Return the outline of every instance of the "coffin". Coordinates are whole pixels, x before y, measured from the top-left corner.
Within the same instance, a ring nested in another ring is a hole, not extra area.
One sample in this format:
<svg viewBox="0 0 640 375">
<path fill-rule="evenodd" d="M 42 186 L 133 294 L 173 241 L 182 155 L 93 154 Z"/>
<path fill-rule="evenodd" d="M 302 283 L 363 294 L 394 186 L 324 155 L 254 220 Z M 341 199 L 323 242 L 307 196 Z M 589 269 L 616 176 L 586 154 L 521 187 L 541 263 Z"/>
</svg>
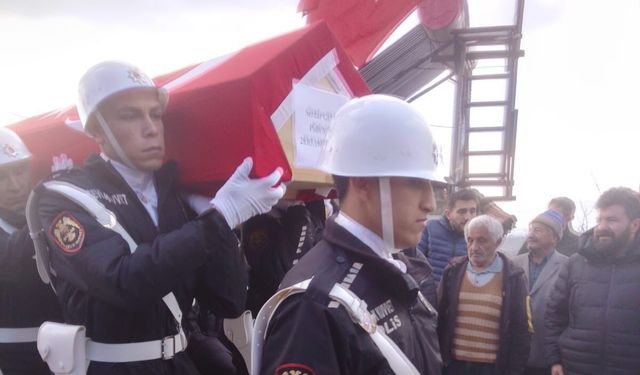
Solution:
<svg viewBox="0 0 640 375">
<path fill-rule="evenodd" d="M 164 118 L 167 149 L 167 159 L 175 160 L 179 168 L 181 185 L 188 190 L 212 196 L 246 156 L 254 157 L 253 176 L 265 176 L 279 166 L 285 170 L 283 181 L 290 181 L 288 196 L 301 195 L 308 196 L 309 190 L 330 186 L 330 177 L 318 171 L 296 167 L 294 162 L 295 148 L 292 140 L 293 126 L 293 86 L 296 82 L 348 96 L 361 96 L 371 92 L 325 23 L 320 22 L 281 36 L 247 47 L 233 54 L 156 78 L 156 83 L 167 88 L 170 94 L 169 102 Z M 52 156 L 65 152 L 78 164 L 90 153 L 98 150 L 94 142 L 79 131 L 72 129 L 80 126 L 75 108 L 70 107 L 32 118 L 9 126 L 21 136 L 34 155 L 34 170 L 37 179 L 49 173 Z"/>
</svg>

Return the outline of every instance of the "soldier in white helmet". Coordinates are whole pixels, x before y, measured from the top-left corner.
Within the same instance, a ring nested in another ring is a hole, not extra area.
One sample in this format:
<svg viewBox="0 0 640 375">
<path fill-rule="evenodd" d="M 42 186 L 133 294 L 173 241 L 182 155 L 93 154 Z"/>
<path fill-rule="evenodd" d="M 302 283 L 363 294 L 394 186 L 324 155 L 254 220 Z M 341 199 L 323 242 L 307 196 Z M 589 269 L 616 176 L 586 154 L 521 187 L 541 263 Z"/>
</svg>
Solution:
<svg viewBox="0 0 640 375">
<path fill-rule="evenodd" d="M 281 285 L 285 293 L 271 299 L 257 317 L 252 366 L 258 374 L 440 374 L 441 362 L 436 331 L 437 312 L 421 293 L 417 280 L 423 270 L 412 268 L 412 262 L 399 250 L 417 246 L 428 215 L 435 207 L 431 181 L 443 181 L 437 174 L 432 135 L 423 117 L 408 104 L 398 99 L 382 95 L 369 95 L 349 102 L 339 110 L 334 119 L 320 169 L 332 174 L 340 202 L 340 212 L 327 220 L 322 241 L 307 253 L 286 275 Z M 264 347 L 260 341 L 266 335 Z M 269 322 L 266 329 L 263 321 Z"/>
<path fill-rule="evenodd" d="M 25 218 L 25 206 L 31 189 L 30 166 L 31 153 L 16 133 L 7 128 L 0 128 L 0 370 L 5 375 L 25 374 L 34 375 L 49 374 L 47 367 L 38 354 L 36 347 L 37 330 L 41 323 L 48 320 L 61 320 L 62 316 L 52 289 L 41 281 L 37 271 L 34 256 L 34 247 L 30 237 Z"/>
<path fill-rule="evenodd" d="M 49 250 L 49 275 L 61 301 L 66 322 L 86 327 L 88 375 L 145 374 L 188 375 L 199 373 L 184 351 L 187 343 L 182 327 L 182 313 L 190 309 L 195 298 L 201 306 L 224 318 L 238 316 L 244 309 L 247 281 L 246 266 L 239 249 L 239 243 L 232 229 L 254 215 L 266 212 L 283 196 L 285 188 L 279 182 L 283 169 L 277 168 L 270 176 L 251 180 L 252 159 L 247 158 L 212 199 L 208 198 L 204 205 L 194 206 L 197 216 L 181 201 L 177 188 L 176 164 L 164 161 L 165 151 L 162 116 L 168 100 L 167 93 L 136 67 L 120 62 L 103 62 L 89 69 L 80 81 L 78 111 L 85 130 L 100 146 L 101 154 L 90 157 L 82 168 L 60 174 L 53 182 L 64 182 L 89 193 L 110 211 L 125 233 L 119 232 L 113 221 L 103 222 L 104 212 L 95 215 L 90 212 L 91 204 L 62 197 L 47 182 L 39 188 L 38 212 Z M 43 356 L 52 356 L 56 345 L 38 342 Z M 50 361 L 53 371 L 58 362 Z"/>
</svg>

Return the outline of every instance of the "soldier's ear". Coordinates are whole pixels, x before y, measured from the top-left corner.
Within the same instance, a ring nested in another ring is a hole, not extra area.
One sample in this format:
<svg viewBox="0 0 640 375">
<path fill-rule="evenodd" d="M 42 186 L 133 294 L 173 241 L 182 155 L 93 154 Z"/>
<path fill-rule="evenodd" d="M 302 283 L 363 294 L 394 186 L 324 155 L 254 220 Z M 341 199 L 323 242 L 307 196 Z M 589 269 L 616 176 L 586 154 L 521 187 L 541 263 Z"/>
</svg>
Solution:
<svg viewBox="0 0 640 375">
<path fill-rule="evenodd" d="M 631 233 L 632 231 L 634 238 L 640 231 L 640 218 L 635 218 L 637 219 L 632 220 L 630 224 L 630 225 Z"/>
</svg>

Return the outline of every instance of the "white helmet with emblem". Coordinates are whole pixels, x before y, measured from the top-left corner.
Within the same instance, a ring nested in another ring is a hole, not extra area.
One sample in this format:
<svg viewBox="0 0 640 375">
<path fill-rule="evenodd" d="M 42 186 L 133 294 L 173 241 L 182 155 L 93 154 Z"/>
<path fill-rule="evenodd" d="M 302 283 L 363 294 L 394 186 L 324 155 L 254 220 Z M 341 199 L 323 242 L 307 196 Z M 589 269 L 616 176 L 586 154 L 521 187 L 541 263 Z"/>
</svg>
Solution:
<svg viewBox="0 0 640 375">
<path fill-rule="evenodd" d="M 437 148 L 427 123 L 420 113 L 409 104 L 397 98 L 385 95 L 374 94 L 350 100 L 335 114 L 319 168 L 328 173 L 341 176 L 362 177 L 412 177 L 441 182 L 445 181 L 437 172 L 438 157 Z"/>
<path fill-rule="evenodd" d="M 18 162 L 31 159 L 32 155 L 28 148 L 15 132 L 5 127 L 0 127 L 0 167 Z"/>
<path fill-rule="evenodd" d="M 152 79 L 139 69 L 129 63 L 113 61 L 107 61 L 98 64 L 89 69 L 83 76 L 79 83 L 79 94 L 77 106 L 78 113 L 84 129 L 86 132 L 88 121 L 104 100 L 120 92 L 132 89 L 141 88 L 152 88 L 157 90 L 159 98 L 162 104 L 166 105 L 168 98 L 168 93 L 164 88 L 160 88 L 156 86 Z"/>
<path fill-rule="evenodd" d="M 390 177 L 409 177 L 444 183 L 444 179 L 437 173 L 438 153 L 430 129 L 421 114 L 409 104 L 397 98 L 385 95 L 375 94 L 350 100 L 336 113 L 327 139 L 319 169 L 334 175 L 348 177 L 377 177 L 379 182 L 382 234 L 382 238 L 387 248 L 394 252 L 399 250 L 396 246 L 394 235 Z"/>
</svg>

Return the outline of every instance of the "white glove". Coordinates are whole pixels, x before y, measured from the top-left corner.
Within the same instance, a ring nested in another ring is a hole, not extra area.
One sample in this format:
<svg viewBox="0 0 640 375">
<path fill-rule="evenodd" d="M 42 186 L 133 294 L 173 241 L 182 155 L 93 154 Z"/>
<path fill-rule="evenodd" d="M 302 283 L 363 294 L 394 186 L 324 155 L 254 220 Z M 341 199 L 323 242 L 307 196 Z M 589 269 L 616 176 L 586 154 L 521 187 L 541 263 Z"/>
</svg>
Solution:
<svg viewBox="0 0 640 375">
<path fill-rule="evenodd" d="M 219 190 L 210 202 L 224 217 L 229 227 L 233 228 L 256 215 L 268 212 L 277 201 L 283 197 L 286 190 L 284 183 L 280 183 L 277 187 L 272 187 L 281 179 L 283 172 L 282 168 L 278 168 L 269 175 L 265 177 L 257 179 L 250 179 L 249 174 L 252 168 L 253 164 L 252 158 L 249 157 L 244 159 L 234 173 Z"/>
<path fill-rule="evenodd" d="M 51 172 L 55 172 L 63 170 L 71 169 L 74 165 L 73 160 L 63 153 L 62 153 L 58 156 L 53 156 L 52 161 Z"/>
</svg>

